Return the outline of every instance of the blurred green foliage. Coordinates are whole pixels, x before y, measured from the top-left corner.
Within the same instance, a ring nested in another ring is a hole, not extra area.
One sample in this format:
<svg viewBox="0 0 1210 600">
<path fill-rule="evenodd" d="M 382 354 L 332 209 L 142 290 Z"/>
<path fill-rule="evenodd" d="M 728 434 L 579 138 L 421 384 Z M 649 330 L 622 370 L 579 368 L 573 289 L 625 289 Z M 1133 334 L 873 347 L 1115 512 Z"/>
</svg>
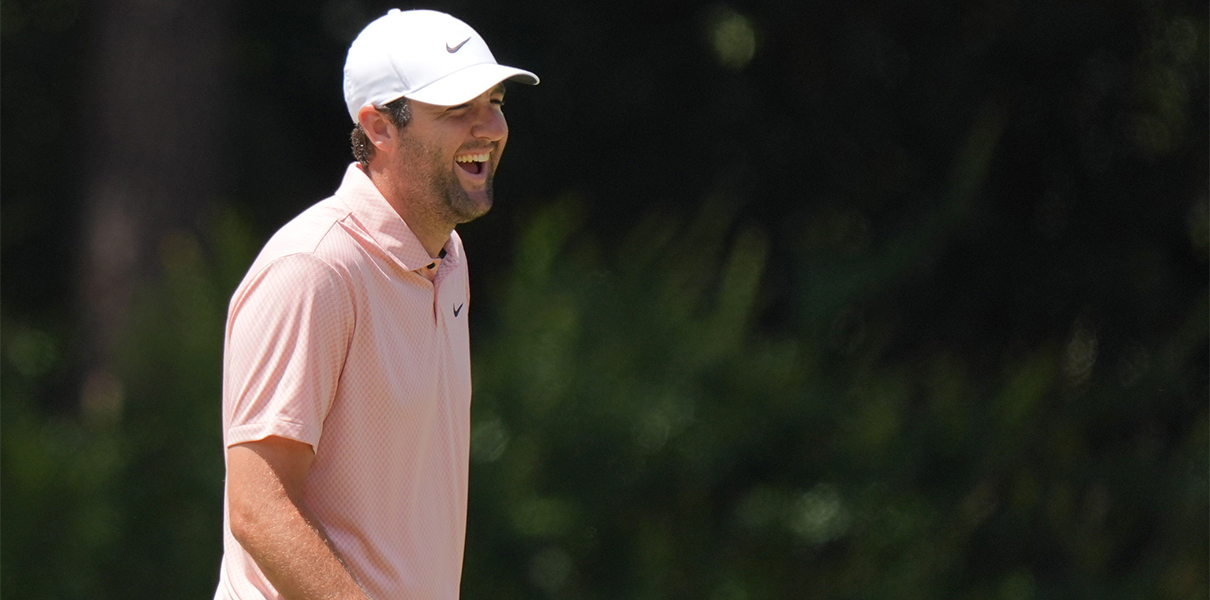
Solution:
<svg viewBox="0 0 1210 600">
<path fill-rule="evenodd" d="M 255 255 L 257 243 L 235 213 L 226 213 L 212 226 L 211 252 L 205 252 L 196 237 L 180 231 L 165 237 L 158 255 L 164 277 L 137 293 L 129 332 L 121 352 L 122 362 L 113 373 L 95 375 L 84 383 L 80 411 L 72 414 L 49 414 L 37 404 L 37 386 L 54 389 L 56 348 L 49 333 L 5 323 L 3 398 L 3 471 L 5 498 L 2 577 L 6 596 L 30 598 L 205 597 L 213 593 L 221 542 L 223 472 L 219 406 L 222 345 L 227 297 Z"/>
<path fill-rule="evenodd" d="M 441 6 L 472 21 L 502 58 L 543 75 L 542 87 L 510 93 L 511 145 L 494 214 L 461 228 L 474 268 L 472 474 L 465 598 L 897 599 L 1208 598 L 1210 465 L 1206 6 L 1159 0 L 1107 4 L 981 0 L 964 3 L 734 3 L 705 7 L 562 4 Z M 33 599 L 211 597 L 221 550 L 222 454 L 219 427 L 222 338 L 227 299 L 266 236 L 296 210 L 332 191 L 344 160 L 346 127 L 333 83 L 350 33 L 381 7 L 355 1 L 251 4 L 231 13 L 232 137 L 228 179 L 194 228 L 164 230 L 111 371 L 80 375 L 78 308 L 71 299 L 76 232 L 59 221 L 80 211 L 81 172 L 48 167 L 64 134 L 90 120 L 69 112 L 30 117 L 75 91 L 90 11 L 72 0 L 14 0 L 3 3 L 5 157 L 0 435 L 0 596 Z"/>
<path fill-rule="evenodd" d="M 1154 351 L 1157 364 L 1139 373 L 1133 360 L 1094 371 L 1097 335 L 1078 322 L 1068 336 L 999 357 L 1000 372 L 979 376 L 975 362 L 946 349 L 895 359 L 884 355 L 885 340 L 847 348 L 839 358 L 831 340 L 754 330 L 769 244 L 760 229 L 735 228 L 726 200 L 708 201 L 689 223 L 653 214 L 608 246 L 583 233 L 582 203 L 571 197 L 534 215 L 521 238 L 511 281 L 489 332 L 478 335 L 471 527 L 465 585 L 467 597 L 676 598 L 1197 598 L 1206 594 L 1207 418 L 1194 365 L 1205 359 L 1206 297 L 1191 304 L 1178 333 Z M 1187 386 L 1185 409 L 1139 402 L 1160 381 Z M 1175 435 L 1158 422 L 1132 427 L 1169 410 L 1191 411 Z M 826 289 L 845 284 L 849 271 L 839 269 L 813 282 Z M 875 282 L 897 279 L 893 268 Z M 827 301 L 803 310 L 827 311 Z"/>
</svg>

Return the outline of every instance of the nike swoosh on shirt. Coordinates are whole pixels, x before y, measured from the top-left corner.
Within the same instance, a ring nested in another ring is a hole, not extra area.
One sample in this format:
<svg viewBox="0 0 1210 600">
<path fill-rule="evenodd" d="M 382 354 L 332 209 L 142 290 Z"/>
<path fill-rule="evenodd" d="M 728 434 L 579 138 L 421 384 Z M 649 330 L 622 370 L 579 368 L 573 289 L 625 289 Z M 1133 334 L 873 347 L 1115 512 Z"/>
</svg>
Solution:
<svg viewBox="0 0 1210 600">
<path fill-rule="evenodd" d="M 469 37 L 464 40 L 456 45 L 451 47 L 447 41 L 446 46 L 447 52 L 452 53 L 456 52 L 465 44 L 469 41 L 470 37 Z"/>
<path fill-rule="evenodd" d="M 460 312 L 464 306 L 466 304 L 462 303 L 464 304 L 461 304 L 457 307 L 453 309 L 453 313 L 455 317 L 458 317 Z"/>
</svg>

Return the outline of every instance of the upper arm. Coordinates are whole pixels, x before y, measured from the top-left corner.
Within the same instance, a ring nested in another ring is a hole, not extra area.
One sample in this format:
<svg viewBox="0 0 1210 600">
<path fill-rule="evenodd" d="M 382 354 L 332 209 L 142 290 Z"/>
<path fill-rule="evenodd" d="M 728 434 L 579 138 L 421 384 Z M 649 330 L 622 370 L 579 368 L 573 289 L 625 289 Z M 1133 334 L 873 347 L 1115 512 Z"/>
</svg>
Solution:
<svg viewBox="0 0 1210 600">
<path fill-rule="evenodd" d="M 318 446 L 323 422 L 334 399 L 354 330 L 355 309 L 348 282 L 333 268 L 315 256 L 298 254 L 278 258 L 242 284 L 229 311 L 224 362 L 224 400 L 225 442 L 229 446 L 277 435 Z"/>
<path fill-rule="evenodd" d="M 309 444 L 277 436 L 271 436 L 260 440 L 237 444 L 228 448 L 227 459 L 227 490 L 232 532 L 238 537 L 255 526 L 261 519 L 279 512 L 280 502 L 287 501 L 297 506 L 301 506 L 302 495 L 308 473 L 314 458 L 314 452 Z"/>
</svg>

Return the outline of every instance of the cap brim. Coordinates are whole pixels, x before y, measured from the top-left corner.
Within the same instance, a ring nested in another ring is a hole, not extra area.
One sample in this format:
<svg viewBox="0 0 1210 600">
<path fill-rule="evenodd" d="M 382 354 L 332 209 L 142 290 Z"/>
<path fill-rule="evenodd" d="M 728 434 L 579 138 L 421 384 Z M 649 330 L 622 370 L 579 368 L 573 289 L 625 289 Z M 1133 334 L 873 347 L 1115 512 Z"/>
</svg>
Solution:
<svg viewBox="0 0 1210 600">
<path fill-rule="evenodd" d="M 403 95 L 409 99 L 440 106 L 453 106 L 469 102 L 501 82 L 507 80 L 512 80 L 532 85 L 539 84 L 539 79 L 534 73 L 524 70 L 491 63 L 482 63 L 459 70 L 412 92 Z"/>
</svg>

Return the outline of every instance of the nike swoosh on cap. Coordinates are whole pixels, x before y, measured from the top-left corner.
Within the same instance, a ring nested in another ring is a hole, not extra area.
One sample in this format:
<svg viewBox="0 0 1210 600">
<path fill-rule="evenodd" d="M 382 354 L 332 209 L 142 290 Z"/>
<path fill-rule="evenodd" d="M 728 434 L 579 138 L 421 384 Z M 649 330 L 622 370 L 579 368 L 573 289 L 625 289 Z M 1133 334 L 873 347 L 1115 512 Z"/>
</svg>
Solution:
<svg viewBox="0 0 1210 600">
<path fill-rule="evenodd" d="M 455 45 L 451 47 L 447 41 L 446 46 L 447 52 L 452 53 L 456 52 L 465 44 L 470 40 L 470 36 L 462 41 Z"/>
</svg>

